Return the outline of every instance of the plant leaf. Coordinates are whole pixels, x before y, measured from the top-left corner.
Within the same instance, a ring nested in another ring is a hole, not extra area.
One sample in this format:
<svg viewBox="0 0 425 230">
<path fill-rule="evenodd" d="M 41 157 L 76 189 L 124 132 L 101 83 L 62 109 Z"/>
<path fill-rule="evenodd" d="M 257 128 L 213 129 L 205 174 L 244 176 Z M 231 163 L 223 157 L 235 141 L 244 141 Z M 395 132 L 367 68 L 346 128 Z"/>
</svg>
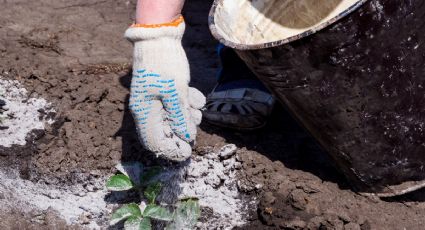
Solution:
<svg viewBox="0 0 425 230">
<path fill-rule="evenodd" d="M 131 217 L 127 219 L 124 224 L 124 229 L 127 230 L 152 230 L 151 219 L 149 218 L 133 217 Z"/>
<path fill-rule="evenodd" d="M 177 208 L 177 213 L 179 216 L 179 213 L 182 217 L 186 217 L 186 219 L 190 219 L 195 222 L 192 224 L 196 224 L 196 223 L 199 218 L 201 214 L 201 211 L 199 203 L 197 200 L 190 199 L 179 203 L 179 204 Z"/>
<path fill-rule="evenodd" d="M 130 204 L 123 205 L 122 207 L 118 209 L 113 213 L 111 218 L 110 225 L 114 225 L 119 222 L 130 217 L 140 217 L 142 216 L 141 211 L 138 205 L 134 203 L 130 203 Z"/>
<path fill-rule="evenodd" d="M 148 200 L 150 204 L 154 204 L 155 202 L 156 197 L 158 196 L 162 188 L 162 184 L 160 182 L 156 182 L 149 185 L 148 186 L 145 190 L 144 193 L 144 195 Z"/>
<path fill-rule="evenodd" d="M 132 189 L 134 187 L 129 177 L 123 174 L 113 175 L 106 183 L 106 186 L 109 190 L 114 191 L 124 191 Z"/>
<path fill-rule="evenodd" d="M 139 230 L 140 228 L 140 223 L 142 220 L 142 218 L 140 217 L 130 217 L 125 221 L 124 226 L 124 230 Z"/>
<path fill-rule="evenodd" d="M 158 166 L 153 166 L 155 167 L 151 167 L 145 172 L 144 172 L 140 178 L 141 184 L 146 185 L 155 177 L 162 171 L 162 168 Z"/>
<path fill-rule="evenodd" d="M 141 178 L 142 172 L 144 168 L 143 164 L 142 164 L 139 162 L 123 162 L 125 163 L 120 163 L 115 166 L 115 168 L 121 172 L 123 174 L 127 176 L 131 179 L 131 181 L 137 185 L 140 185 Z"/>
<path fill-rule="evenodd" d="M 151 230 L 152 228 L 151 222 L 151 218 L 144 217 L 140 222 L 140 226 L 139 230 Z"/>
<path fill-rule="evenodd" d="M 166 230 L 172 230 L 189 229 L 193 229 L 197 222 L 200 216 L 201 212 L 201 211 L 198 200 L 189 199 L 184 201 L 179 202 L 175 211 L 173 221 L 166 228 Z"/>
<path fill-rule="evenodd" d="M 173 216 L 171 212 L 170 212 L 165 208 L 157 205 L 151 204 L 147 206 L 144 211 L 143 214 L 144 217 L 149 217 L 153 219 L 165 221 L 171 221 L 173 218 Z"/>
</svg>

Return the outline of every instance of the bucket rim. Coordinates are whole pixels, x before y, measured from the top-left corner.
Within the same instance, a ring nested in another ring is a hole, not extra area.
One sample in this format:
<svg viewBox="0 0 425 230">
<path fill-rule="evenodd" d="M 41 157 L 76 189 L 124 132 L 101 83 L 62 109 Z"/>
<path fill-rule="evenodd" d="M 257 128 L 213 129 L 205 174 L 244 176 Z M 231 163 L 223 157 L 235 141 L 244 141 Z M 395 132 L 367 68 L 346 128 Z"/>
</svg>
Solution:
<svg viewBox="0 0 425 230">
<path fill-rule="evenodd" d="M 213 36 L 221 43 L 226 46 L 239 50 L 255 50 L 269 48 L 278 46 L 283 45 L 302 38 L 306 37 L 319 31 L 331 25 L 337 21 L 347 16 L 356 10 L 366 2 L 369 0 L 359 0 L 354 4 L 333 18 L 327 21 L 320 24 L 315 27 L 297 35 L 292 36 L 284 39 L 271 42 L 262 43 L 258 44 L 250 44 L 250 45 L 239 43 L 233 42 L 225 39 L 218 31 L 215 21 L 215 14 L 218 6 L 221 2 L 226 0 L 214 0 L 212 7 L 209 13 L 208 21 L 210 30 Z"/>
<path fill-rule="evenodd" d="M 388 198 L 400 196 L 408 194 L 425 188 L 425 180 L 420 180 L 422 181 L 407 181 L 397 185 L 391 185 L 387 186 L 384 190 L 377 192 L 369 192 L 371 193 L 365 192 L 358 193 L 364 196 L 376 196 L 380 198 Z"/>
</svg>

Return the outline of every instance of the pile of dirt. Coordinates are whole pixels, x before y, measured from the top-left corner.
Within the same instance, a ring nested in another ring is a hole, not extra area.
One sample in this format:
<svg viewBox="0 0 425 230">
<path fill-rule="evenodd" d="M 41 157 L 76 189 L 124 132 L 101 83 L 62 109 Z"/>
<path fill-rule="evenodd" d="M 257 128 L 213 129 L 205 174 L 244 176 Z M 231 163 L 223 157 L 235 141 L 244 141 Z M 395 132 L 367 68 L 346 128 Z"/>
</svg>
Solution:
<svg viewBox="0 0 425 230">
<path fill-rule="evenodd" d="M 123 33 L 132 20 L 136 1 L 54 0 L 26 1 L 25 0 L 4 1 L 0 13 L 0 74 L 3 80 L 17 80 L 27 89 L 29 95 L 39 95 L 51 103 L 57 114 L 55 122 L 41 133 L 36 133 L 26 145 L 0 149 L 0 172 L 18 171 L 16 180 L 38 187 L 61 188 L 72 194 L 71 188 L 77 187 L 86 193 L 81 199 L 101 189 L 93 190 L 93 182 L 101 180 L 115 171 L 114 166 L 121 161 L 142 161 L 148 165 L 156 163 L 154 158 L 145 151 L 138 142 L 133 121 L 127 107 L 130 80 L 131 44 L 123 39 Z M 241 164 L 236 176 L 238 192 L 249 197 L 257 197 L 259 207 L 250 209 L 250 215 L 245 217 L 248 222 L 239 229 L 419 229 L 425 224 L 425 190 L 394 199 L 381 200 L 358 195 L 352 191 L 324 153 L 309 135 L 305 133 L 283 109 L 278 108 L 266 129 L 251 133 L 244 133 L 218 129 L 204 123 L 201 127 L 195 154 L 199 155 L 207 149 L 218 149 L 228 144 L 237 144 L 237 161 Z M 207 93 L 214 86 L 218 62 L 215 52 L 216 41 L 210 35 L 207 24 L 207 17 L 212 1 L 194 0 L 187 2 L 184 13 L 188 27 L 183 43 L 188 54 L 193 78 L 192 85 Z M 93 221 L 105 228 L 108 213 L 115 205 L 110 205 L 108 195 L 104 198 L 107 208 L 102 217 L 94 217 L 88 222 L 84 216 L 71 227 L 59 213 L 52 209 L 44 210 L 29 210 L 24 206 L 12 206 L 17 200 L 6 193 L 12 190 L 11 176 L 0 179 L 4 194 L 0 193 L 0 200 L 5 208 L 0 211 L 0 224 L 8 229 L 55 229 L 82 229 Z M 35 193 L 26 195 L 37 197 Z"/>
</svg>

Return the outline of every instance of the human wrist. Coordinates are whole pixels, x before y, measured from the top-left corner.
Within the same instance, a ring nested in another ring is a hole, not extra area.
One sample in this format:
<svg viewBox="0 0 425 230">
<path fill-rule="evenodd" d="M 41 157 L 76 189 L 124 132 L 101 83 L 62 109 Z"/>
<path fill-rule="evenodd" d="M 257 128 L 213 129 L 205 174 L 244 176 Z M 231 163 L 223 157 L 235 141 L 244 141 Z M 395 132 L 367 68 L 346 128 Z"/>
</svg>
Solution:
<svg viewBox="0 0 425 230">
<path fill-rule="evenodd" d="M 135 42 L 144 40 L 148 40 L 167 37 L 174 38 L 180 41 L 183 36 L 185 29 L 185 24 L 184 19 L 181 15 L 176 19 L 167 23 L 155 24 L 134 24 L 129 27 L 125 33 L 125 37 L 130 41 Z"/>
</svg>

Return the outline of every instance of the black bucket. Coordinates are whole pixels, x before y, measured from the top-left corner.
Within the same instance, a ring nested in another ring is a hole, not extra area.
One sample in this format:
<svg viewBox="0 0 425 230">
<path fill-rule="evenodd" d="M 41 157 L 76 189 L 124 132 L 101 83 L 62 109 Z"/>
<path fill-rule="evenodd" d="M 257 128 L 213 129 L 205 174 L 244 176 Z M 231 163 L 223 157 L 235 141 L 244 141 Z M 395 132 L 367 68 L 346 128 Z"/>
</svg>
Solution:
<svg viewBox="0 0 425 230">
<path fill-rule="evenodd" d="M 373 0 L 353 1 L 333 0 L 234 0 L 240 5 L 233 6 L 226 0 L 216 0 L 210 15 L 210 27 L 214 36 L 226 45 L 235 48 L 240 56 L 253 71 L 300 122 L 321 144 L 334 159 L 338 167 L 359 192 L 372 193 L 382 197 L 404 194 L 425 187 L 425 22 L 425 1 L 413 0 Z M 296 23 L 285 23 L 277 10 L 301 9 L 301 13 L 285 17 L 296 20 L 317 9 L 317 3 L 324 3 L 328 1 L 334 2 L 321 12 L 313 17 L 317 20 L 297 27 Z M 344 4 L 344 9 L 333 12 L 332 7 L 337 8 Z M 244 20 L 251 25 L 241 29 Z M 266 31 L 261 37 L 262 30 Z"/>
</svg>

